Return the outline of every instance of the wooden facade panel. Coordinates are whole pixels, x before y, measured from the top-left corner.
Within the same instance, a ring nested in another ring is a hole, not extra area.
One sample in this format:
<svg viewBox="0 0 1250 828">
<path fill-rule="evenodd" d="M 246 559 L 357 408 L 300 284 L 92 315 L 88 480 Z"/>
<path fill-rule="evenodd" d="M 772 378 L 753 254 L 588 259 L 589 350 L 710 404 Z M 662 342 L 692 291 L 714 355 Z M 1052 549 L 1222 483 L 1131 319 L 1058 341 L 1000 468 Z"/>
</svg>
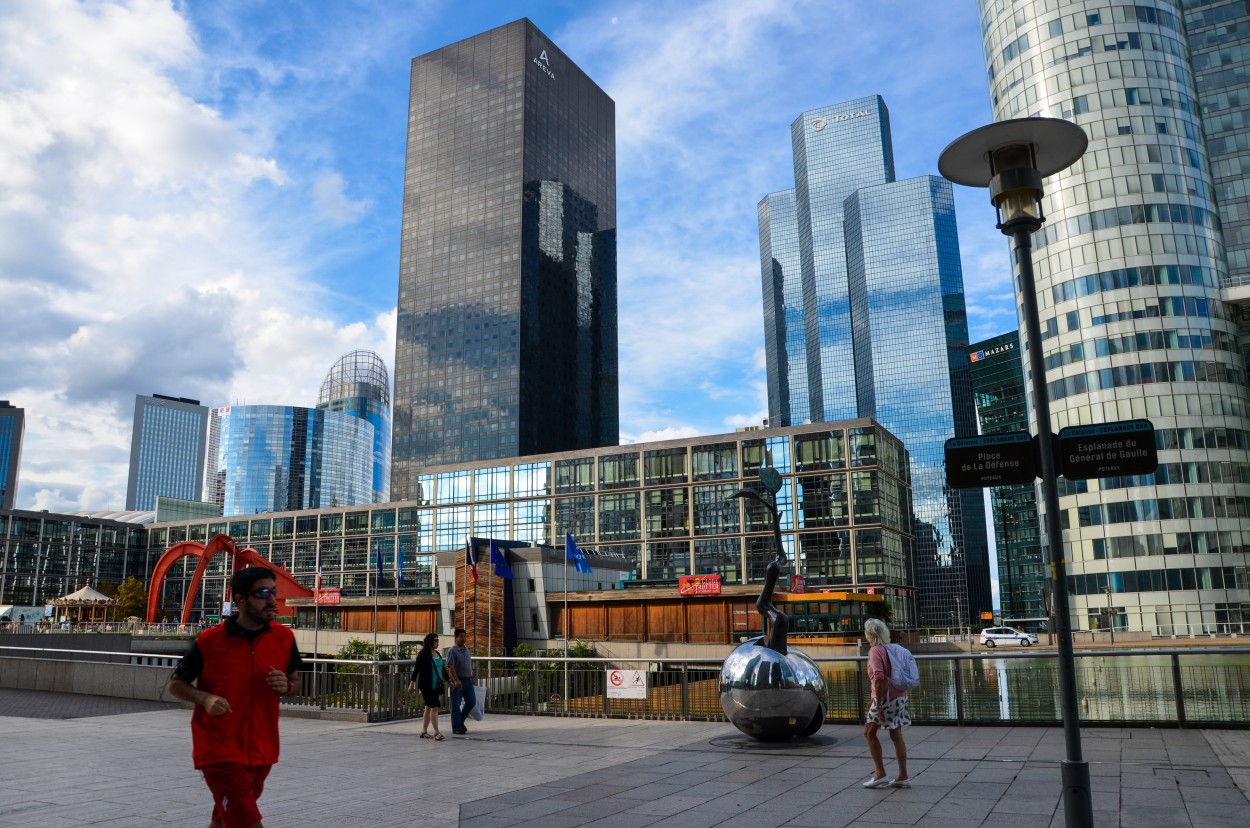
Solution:
<svg viewBox="0 0 1250 828">
<path fill-rule="evenodd" d="M 683 601 L 652 601 L 645 606 L 646 626 L 649 641 L 684 642 L 686 633 L 684 605 Z"/>
<path fill-rule="evenodd" d="M 611 640 L 646 640 L 646 635 L 645 615 L 641 603 L 612 603 L 607 605 L 607 638 Z"/>
<path fill-rule="evenodd" d="M 722 600 L 696 599 L 686 602 L 687 640 L 692 643 L 729 643 L 732 639 L 729 624 L 729 610 L 726 602 Z"/>
<path fill-rule="evenodd" d="M 603 640 L 605 636 L 605 623 L 603 606 L 599 604 L 580 605 L 570 606 L 569 611 L 571 622 L 571 633 L 573 638 L 588 640 Z"/>
</svg>

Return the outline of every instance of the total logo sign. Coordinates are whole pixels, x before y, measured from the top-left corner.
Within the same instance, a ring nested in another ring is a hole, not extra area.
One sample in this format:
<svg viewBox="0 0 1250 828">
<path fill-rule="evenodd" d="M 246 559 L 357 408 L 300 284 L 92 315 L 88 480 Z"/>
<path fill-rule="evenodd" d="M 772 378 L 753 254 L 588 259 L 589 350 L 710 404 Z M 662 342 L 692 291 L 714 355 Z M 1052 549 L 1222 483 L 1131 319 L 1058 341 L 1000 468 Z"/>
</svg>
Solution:
<svg viewBox="0 0 1250 828">
<path fill-rule="evenodd" d="M 556 77 L 550 66 L 547 50 L 543 49 L 538 56 L 534 58 L 532 62 L 542 70 L 552 81 Z"/>
<path fill-rule="evenodd" d="M 869 116 L 872 112 L 869 110 L 857 111 L 859 112 L 846 113 L 824 116 L 818 116 L 813 119 L 811 123 L 812 130 L 818 132 L 823 131 L 829 124 L 829 122 L 843 122 L 855 119 Z"/>
</svg>

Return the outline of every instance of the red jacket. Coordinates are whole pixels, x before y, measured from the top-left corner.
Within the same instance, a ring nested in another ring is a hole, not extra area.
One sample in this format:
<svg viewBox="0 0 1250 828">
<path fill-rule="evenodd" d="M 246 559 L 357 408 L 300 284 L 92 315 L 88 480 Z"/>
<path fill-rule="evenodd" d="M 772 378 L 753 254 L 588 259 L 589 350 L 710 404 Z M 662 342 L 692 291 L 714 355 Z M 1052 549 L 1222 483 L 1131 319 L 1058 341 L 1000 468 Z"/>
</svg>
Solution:
<svg viewBox="0 0 1250 828">
<path fill-rule="evenodd" d="M 226 698 L 232 711 L 221 716 L 211 716 L 198 704 L 194 710 L 192 724 L 194 767 L 199 768 L 211 764 L 229 762 L 253 766 L 275 764 L 279 756 L 279 695 L 265 681 L 271 667 L 286 673 L 295 637 L 288 627 L 271 623 L 269 629 L 250 642 L 241 637 L 229 634 L 225 622 L 207 629 L 195 640 L 203 659 L 203 668 L 196 685 L 199 689 Z"/>
</svg>

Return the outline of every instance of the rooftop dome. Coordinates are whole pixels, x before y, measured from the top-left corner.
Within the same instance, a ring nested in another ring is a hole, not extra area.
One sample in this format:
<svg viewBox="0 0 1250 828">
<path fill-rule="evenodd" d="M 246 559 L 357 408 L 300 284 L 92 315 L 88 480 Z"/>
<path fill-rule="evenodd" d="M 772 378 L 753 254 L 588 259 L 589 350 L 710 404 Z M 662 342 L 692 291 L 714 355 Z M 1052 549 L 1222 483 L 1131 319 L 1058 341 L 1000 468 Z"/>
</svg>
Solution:
<svg viewBox="0 0 1250 828">
<path fill-rule="evenodd" d="M 344 355 L 332 366 L 322 383 L 318 401 L 319 406 L 332 401 L 349 398 L 366 398 L 375 400 L 389 407 L 389 375 L 383 360 L 374 352 L 366 350 L 355 350 Z"/>
</svg>

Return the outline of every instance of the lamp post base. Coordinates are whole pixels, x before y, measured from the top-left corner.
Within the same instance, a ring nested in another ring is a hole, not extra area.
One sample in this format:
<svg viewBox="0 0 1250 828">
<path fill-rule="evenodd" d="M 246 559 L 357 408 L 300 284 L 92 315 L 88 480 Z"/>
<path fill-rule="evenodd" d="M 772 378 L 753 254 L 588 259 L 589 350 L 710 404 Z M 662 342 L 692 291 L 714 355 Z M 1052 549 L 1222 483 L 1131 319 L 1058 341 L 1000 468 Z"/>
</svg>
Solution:
<svg viewBox="0 0 1250 828">
<path fill-rule="evenodd" d="M 1066 828 L 1093 828 L 1092 815 L 1092 801 L 1088 763 L 1083 760 L 1078 761 L 1064 760 L 1061 764 L 1061 774 Z"/>
</svg>

